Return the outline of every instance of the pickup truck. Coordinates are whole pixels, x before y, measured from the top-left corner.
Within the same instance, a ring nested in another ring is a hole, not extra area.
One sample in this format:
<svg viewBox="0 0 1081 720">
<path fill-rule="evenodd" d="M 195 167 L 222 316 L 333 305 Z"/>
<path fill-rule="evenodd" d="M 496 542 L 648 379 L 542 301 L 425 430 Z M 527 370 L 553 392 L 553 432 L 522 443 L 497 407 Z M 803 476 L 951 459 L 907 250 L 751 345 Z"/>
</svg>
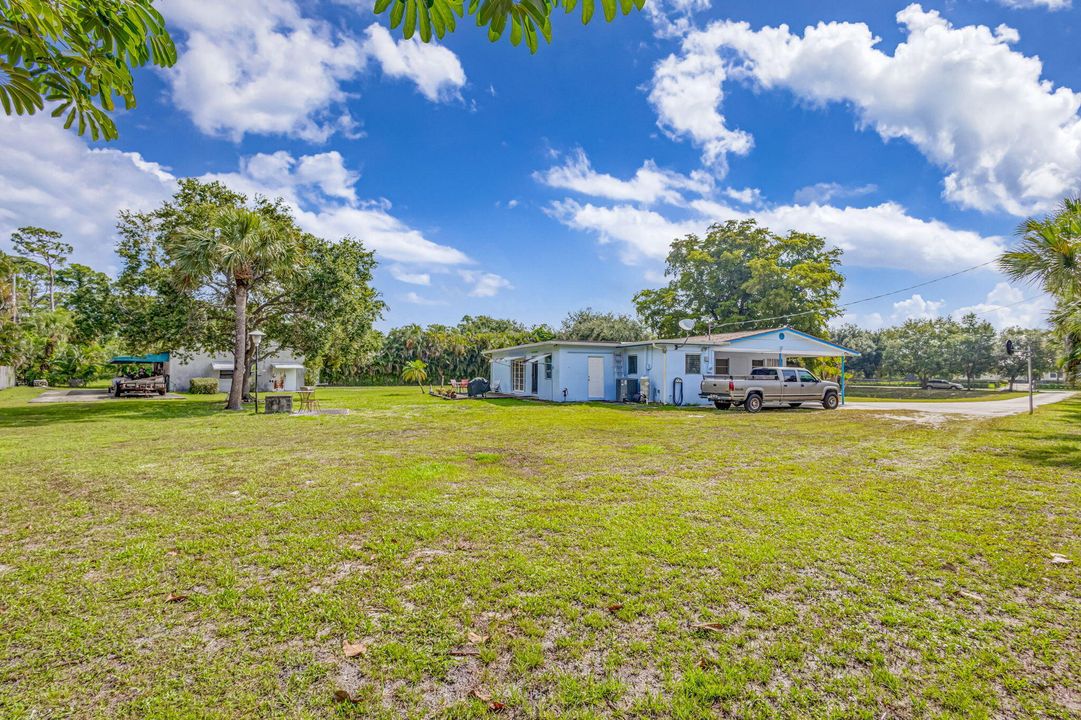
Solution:
<svg viewBox="0 0 1081 720">
<path fill-rule="evenodd" d="M 733 406 L 741 406 L 748 412 L 758 412 L 766 403 L 799 407 L 806 402 L 820 403 L 825 409 L 832 410 L 839 406 L 840 392 L 838 384 L 821 380 L 805 369 L 792 367 L 764 367 L 753 369 L 750 375 L 742 377 L 714 375 L 705 376 L 701 383 L 700 397 L 712 400 L 718 409 L 727 409 Z"/>
</svg>

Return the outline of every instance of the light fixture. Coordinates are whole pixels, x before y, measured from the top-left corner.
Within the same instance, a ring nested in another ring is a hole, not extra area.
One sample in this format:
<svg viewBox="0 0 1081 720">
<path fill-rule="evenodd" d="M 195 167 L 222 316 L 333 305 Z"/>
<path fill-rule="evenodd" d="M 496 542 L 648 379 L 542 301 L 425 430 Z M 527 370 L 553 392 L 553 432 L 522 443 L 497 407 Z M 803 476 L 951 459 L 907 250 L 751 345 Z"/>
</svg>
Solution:
<svg viewBox="0 0 1081 720">
<path fill-rule="evenodd" d="M 254 395 L 255 407 L 255 413 L 258 414 L 258 379 L 258 349 L 262 341 L 265 336 L 264 332 L 257 330 L 251 330 L 248 334 L 252 341 L 255 349 L 254 355 L 255 375 L 255 391 Z"/>
</svg>

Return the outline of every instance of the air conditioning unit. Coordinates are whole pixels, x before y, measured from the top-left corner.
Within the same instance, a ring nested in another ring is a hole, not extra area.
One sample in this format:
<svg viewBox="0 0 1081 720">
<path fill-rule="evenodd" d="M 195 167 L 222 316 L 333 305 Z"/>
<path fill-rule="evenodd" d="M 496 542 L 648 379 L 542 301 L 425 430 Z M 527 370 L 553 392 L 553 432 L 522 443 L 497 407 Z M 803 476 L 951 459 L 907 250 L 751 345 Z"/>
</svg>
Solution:
<svg viewBox="0 0 1081 720">
<path fill-rule="evenodd" d="M 640 392 L 639 378 L 617 378 L 617 391 L 616 398 L 618 402 L 630 402 L 635 401 Z"/>
</svg>

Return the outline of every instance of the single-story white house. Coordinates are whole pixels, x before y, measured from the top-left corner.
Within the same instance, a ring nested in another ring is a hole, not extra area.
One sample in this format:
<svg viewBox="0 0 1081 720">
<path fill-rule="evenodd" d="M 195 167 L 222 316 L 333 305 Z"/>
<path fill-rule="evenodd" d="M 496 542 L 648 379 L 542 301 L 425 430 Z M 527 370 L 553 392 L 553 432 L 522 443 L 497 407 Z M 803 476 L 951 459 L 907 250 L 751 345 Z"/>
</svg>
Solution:
<svg viewBox="0 0 1081 720">
<path fill-rule="evenodd" d="M 165 370 L 170 379 L 170 389 L 181 392 L 189 391 L 192 378 L 214 378 L 218 380 L 218 391 L 229 392 L 233 376 L 233 356 L 229 353 L 210 354 L 195 352 L 181 351 L 169 354 L 169 359 Z M 263 392 L 294 392 L 304 385 L 306 369 L 302 357 L 284 351 L 258 361 L 258 391 Z"/>
<path fill-rule="evenodd" d="M 859 352 L 787 327 L 779 327 L 681 338 L 630 342 L 589 342 L 554 340 L 485 351 L 491 362 L 490 379 L 493 391 L 558 402 L 627 400 L 639 395 L 649 402 L 684 404 L 709 404 L 698 396 L 704 375 L 748 375 L 753 367 L 785 365 L 788 357 L 839 357 L 844 364 L 844 358 L 860 356 Z"/>
</svg>

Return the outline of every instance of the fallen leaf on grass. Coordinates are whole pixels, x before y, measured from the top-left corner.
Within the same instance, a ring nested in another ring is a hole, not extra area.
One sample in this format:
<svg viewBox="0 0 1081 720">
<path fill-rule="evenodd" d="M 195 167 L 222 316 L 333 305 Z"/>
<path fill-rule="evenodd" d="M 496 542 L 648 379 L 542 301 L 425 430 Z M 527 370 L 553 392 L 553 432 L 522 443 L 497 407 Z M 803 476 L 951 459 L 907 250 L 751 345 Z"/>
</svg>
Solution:
<svg viewBox="0 0 1081 720">
<path fill-rule="evenodd" d="M 499 712 L 503 710 L 507 706 L 503 703 L 498 701 L 491 701 L 488 706 L 489 710 L 493 712 Z"/>
<path fill-rule="evenodd" d="M 470 631 L 467 635 L 469 642 L 476 644 L 483 644 L 489 639 L 489 635 L 481 635 Z"/>
<path fill-rule="evenodd" d="M 724 624 L 715 622 L 708 622 L 706 623 L 698 623 L 691 625 L 692 629 L 699 630 L 707 630 L 717 632 L 723 632 L 726 627 Z"/>
<path fill-rule="evenodd" d="M 187 595 L 170 592 L 166 598 L 166 602 L 171 603 L 175 603 L 184 601 L 188 599 Z"/>
<path fill-rule="evenodd" d="M 343 652 L 346 658 L 353 658 L 367 653 L 367 646 L 362 642 L 352 643 L 347 640 L 343 640 L 342 647 Z"/>
<path fill-rule="evenodd" d="M 341 689 L 334 691 L 334 697 L 336 701 L 341 702 L 347 702 L 356 703 L 357 699 L 352 696 L 348 691 Z"/>
<path fill-rule="evenodd" d="M 466 648 L 461 648 L 457 649 L 453 649 L 448 652 L 449 655 L 458 657 L 465 656 L 476 656 L 480 654 L 479 650 Z"/>
<path fill-rule="evenodd" d="M 1071 559 L 1061 554 L 1057 553 L 1052 553 L 1050 561 L 1053 564 L 1069 564 L 1073 561 Z"/>
<path fill-rule="evenodd" d="M 957 594 L 968 599 L 972 600 L 976 602 L 983 602 L 984 598 L 980 595 L 976 593 L 971 592 L 964 590 L 958 590 Z"/>
<path fill-rule="evenodd" d="M 480 688 L 476 688 L 471 691 L 470 695 L 475 698 L 481 701 L 486 702 L 491 702 L 491 695 L 486 689 Z"/>
<path fill-rule="evenodd" d="M 608 606 L 607 609 L 610 613 L 614 613 L 623 608 L 625 606 L 621 603 L 615 603 Z"/>
</svg>

